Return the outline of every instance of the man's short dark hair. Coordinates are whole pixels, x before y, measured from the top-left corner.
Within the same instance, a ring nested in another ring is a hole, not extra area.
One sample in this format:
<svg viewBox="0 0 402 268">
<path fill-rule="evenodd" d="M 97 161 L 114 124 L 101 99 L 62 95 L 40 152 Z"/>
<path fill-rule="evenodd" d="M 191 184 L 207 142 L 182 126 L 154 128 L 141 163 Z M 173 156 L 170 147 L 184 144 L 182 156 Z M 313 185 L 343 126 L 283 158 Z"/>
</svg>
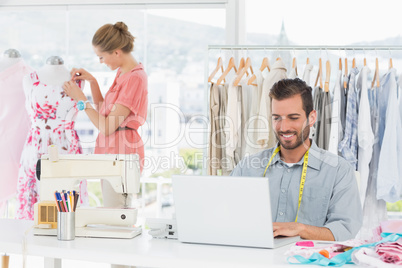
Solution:
<svg viewBox="0 0 402 268">
<path fill-rule="evenodd" d="M 312 88 L 306 84 L 306 82 L 298 78 L 293 79 L 283 79 L 275 83 L 272 87 L 270 91 L 269 95 L 272 99 L 279 100 L 283 100 L 292 97 L 296 95 L 301 95 L 303 107 L 307 117 L 309 116 L 310 112 L 314 109 L 313 105 Z"/>
</svg>

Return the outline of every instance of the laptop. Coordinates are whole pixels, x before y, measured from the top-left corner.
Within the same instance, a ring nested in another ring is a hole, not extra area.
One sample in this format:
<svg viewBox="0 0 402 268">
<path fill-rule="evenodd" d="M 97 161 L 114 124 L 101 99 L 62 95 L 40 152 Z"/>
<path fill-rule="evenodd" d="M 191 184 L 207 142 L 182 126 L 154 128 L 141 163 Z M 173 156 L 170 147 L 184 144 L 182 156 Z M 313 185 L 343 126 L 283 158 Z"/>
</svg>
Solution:
<svg viewBox="0 0 402 268">
<path fill-rule="evenodd" d="M 173 194 L 178 232 L 178 240 L 182 242 L 193 243 L 238 246 L 264 248 L 274 248 L 286 245 L 301 240 L 299 236 L 295 237 L 283 237 L 274 239 L 272 227 L 272 221 L 269 186 L 268 178 L 254 177 L 210 176 L 172 175 Z"/>
</svg>

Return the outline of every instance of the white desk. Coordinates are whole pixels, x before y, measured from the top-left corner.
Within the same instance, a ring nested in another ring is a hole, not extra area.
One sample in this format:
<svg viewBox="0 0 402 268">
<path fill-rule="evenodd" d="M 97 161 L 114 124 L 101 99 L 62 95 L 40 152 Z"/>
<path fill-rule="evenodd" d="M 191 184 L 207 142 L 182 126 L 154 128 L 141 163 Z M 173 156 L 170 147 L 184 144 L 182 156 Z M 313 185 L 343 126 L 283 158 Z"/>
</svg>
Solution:
<svg viewBox="0 0 402 268">
<path fill-rule="evenodd" d="M 77 238 L 72 241 L 59 241 L 56 237 L 34 236 L 30 230 L 26 239 L 26 254 L 33 256 L 43 256 L 45 260 L 45 267 L 61 267 L 61 259 L 69 259 L 85 261 L 109 263 L 125 265 L 152 267 L 222 267 L 277 267 L 281 266 L 296 267 L 287 263 L 284 253 L 289 246 L 282 247 L 274 250 L 236 247 L 190 244 L 182 243 L 175 240 L 169 240 L 153 239 L 146 231 L 141 235 L 133 239 L 109 239 L 87 238 Z M 0 219 L 0 252 L 5 252 L 13 254 L 23 254 L 22 243 L 25 231 L 29 229 L 33 222 L 17 220 Z"/>
</svg>

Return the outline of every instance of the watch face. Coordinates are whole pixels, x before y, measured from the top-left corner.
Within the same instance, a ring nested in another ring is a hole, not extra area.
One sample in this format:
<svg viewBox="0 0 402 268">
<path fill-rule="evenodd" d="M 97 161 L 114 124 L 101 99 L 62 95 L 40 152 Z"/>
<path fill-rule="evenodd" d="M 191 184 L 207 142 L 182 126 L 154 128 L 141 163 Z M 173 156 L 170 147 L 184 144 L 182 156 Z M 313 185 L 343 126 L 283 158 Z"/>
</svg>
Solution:
<svg viewBox="0 0 402 268">
<path fill-rule="evenodd" d="M 77 106 L 78 110 L 82 111 L 83 110 L 85 109 L 85 103 L 84 102 L 80 100 L 80 101 L 77 102 Z"/>
</svg>

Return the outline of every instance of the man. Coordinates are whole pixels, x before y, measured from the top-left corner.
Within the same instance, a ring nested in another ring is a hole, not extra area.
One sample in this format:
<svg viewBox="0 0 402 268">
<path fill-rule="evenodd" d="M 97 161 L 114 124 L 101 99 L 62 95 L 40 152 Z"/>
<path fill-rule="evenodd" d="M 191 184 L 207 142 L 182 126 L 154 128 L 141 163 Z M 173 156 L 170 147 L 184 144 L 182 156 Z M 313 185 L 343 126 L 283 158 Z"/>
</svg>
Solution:
<svg viewBox="0 0 402 268">
<path fill-rule="evenodd" d="M 314 141 L 309 139 L 310 129 L 315 123 L 317 116 L 316 112 L 313 108 L 312 89 L 303 80 L 297 79 L 283 79 L 274 84 L 270 91 L 272 115 L 272 126 L 276 137 L 279 142 L 275 148 L 268 149 L 245 158 L 232 171 L 231 176 L 245 176 L 260 177 L 264 176 L 269 177 L 274 236 L 300 236 L 305 239 L 342 241 L 354 238 L 362 224 L 362 211 L 357 184 L 352 166 L 342 158 L 317 147 Z"/>
</svg>

